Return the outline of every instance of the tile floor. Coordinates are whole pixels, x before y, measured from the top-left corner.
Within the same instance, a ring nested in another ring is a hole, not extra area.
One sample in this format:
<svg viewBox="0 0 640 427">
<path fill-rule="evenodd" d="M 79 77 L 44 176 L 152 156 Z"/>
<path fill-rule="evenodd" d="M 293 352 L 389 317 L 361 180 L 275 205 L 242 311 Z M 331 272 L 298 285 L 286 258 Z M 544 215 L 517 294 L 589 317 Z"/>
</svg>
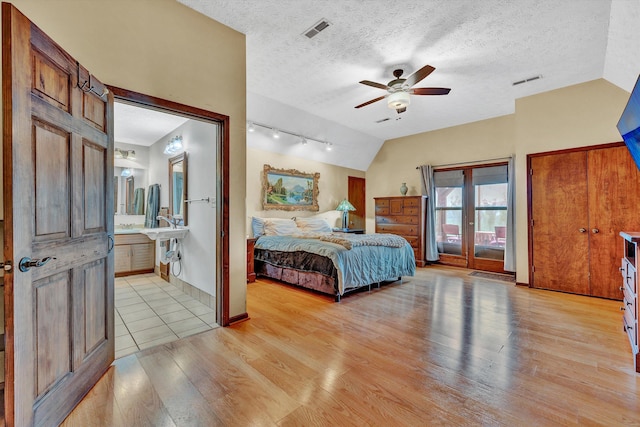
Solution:
<svg viewBox="0 0 640 427">
<path fill-rule="evenodd" d="M 215 311 L 154 274 L 146 274 L 115 278 L 115 357 L 119 358 L 143 349 L 168 342 L 210 329 L 218 327 L 215 321 Z"/>
</svg>

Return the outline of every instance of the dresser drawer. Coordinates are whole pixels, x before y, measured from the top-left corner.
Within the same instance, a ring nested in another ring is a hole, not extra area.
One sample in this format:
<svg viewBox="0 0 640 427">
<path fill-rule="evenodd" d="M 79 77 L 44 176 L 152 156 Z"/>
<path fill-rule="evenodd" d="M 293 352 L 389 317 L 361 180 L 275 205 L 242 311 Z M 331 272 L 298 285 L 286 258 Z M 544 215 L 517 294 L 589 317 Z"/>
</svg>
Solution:
<svg viewBox="0 0 640 427">
<path fill-rule="evenodd" d="M 633 313 L 634 319 L 635 320 L 637 320 L 637 313 L 635 303 L 636 305 L 636 299 L 634 295 L 630 293 L 627 287 L 625 287 L 627 286 L 623 287 L 623 295 L 624 293 L 623 303 L 626 311 Z"/>
<path fill-rule="evenodd" d="M 420 240 L 418 236 L 409 236 L 403 235 L 405 236 L 400 236 L 407 240 L 408 243 L 414 248 L 419 248 Z"/>
<path fill-rule="evenodd" d="M 623 320 L 624 329 L 627 334 L 633 350 L 634 354 L 638 352 L 638 348 L 637 335 L 638 335 L 635 329 L 636 325 L 635 323 L 629 324 L 627 321 L 626 315 L 625 317 L 624 315 Z"/>
<path fill-rule="evenodd" d="M 376 224 L 376 233 L 388 233 L 397 234 L 403 236 L 418 236 L 418 226 L 413 225 L 395 224 Z"/>
<path fill-rule="evenodd" d="M 635 327 L 636 321 L 635 317 L 635 313 L 633 313 L 630 306 L 626 305 L 626 300 L 622 302 L 625 303 L 625 309 L 623 313 L 624 321 L 627 326 L 631 326 L 633 328 Z"/>
<path fill-rule="evenodd" d="M 389 215 L 389 207 L 387 206 L 377 206 L 377 204 L 375 210 L 376 216 L 381 215 Z"/>
<path fill-rule="evenodd" d="M 624 271 L 623 272 L 623 280 L 625 285 L 635 294 L 637 293 L 637 289 L 635 269 L 629 265 L 628 264 L 626 271 L 626 275 Z"/>
<path fill-rule="evenodd" d="M 420 199 L 416 198 L 409 198 L 403 200 L 405 209 L 408 207 L 416 207 L 416 208 L 420 207 Z"/>
<path fill-rule="evenodd" d="M 399 215 L 394 216 L 376 216 L 376 223 L 381 224 L 399 224 L 418 225 L 418 216 Z"/>
</svg>

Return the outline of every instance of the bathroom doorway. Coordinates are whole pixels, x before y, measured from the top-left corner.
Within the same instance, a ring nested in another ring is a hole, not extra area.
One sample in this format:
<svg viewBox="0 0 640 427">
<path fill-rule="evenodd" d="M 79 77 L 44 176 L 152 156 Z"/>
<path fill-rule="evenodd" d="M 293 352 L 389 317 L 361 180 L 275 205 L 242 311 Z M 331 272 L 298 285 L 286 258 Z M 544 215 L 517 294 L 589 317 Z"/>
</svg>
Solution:
<svg viewBox="0 0 640 427">
<path fill-rule="evenodd" d="M 225 287 L 229 273 L 223 271 L 225 252 L 221 235 L 225 237 L 224 206 L 218 205 L 229 170 L 224 160 L 225 128 L 228 119 L 224 116 L 111 87 L 115 95 L 114 120 L 115 147 L 114 181 L 117 185 L 114 205 L 115 259 L 116 280 L 115 285 L 115 342 L 116 358 L 139 350 L 197 333 L 221 325 L 228 316 Z M 187 230 L 184 238 L 160 242 L 161 236 L 151 240 L 153 234 L 145 233 L 144 229 L 157 227 L 166 228 L 176 225 Z"/>
</svg>

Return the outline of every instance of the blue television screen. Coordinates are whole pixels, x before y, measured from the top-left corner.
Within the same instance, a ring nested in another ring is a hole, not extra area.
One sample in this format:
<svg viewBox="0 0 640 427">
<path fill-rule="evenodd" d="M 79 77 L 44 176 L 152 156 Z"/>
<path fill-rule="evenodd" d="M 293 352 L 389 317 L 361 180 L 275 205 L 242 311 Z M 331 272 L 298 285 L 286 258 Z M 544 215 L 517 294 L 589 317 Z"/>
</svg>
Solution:
<svg viewBox="0 0 640 427">
<path fill-rule="evenodd" d="M 631 95 L 619 121 L 617 127 L 638 168 L 640 169 L 640 75 L 633 89 Z"/>
</svg>

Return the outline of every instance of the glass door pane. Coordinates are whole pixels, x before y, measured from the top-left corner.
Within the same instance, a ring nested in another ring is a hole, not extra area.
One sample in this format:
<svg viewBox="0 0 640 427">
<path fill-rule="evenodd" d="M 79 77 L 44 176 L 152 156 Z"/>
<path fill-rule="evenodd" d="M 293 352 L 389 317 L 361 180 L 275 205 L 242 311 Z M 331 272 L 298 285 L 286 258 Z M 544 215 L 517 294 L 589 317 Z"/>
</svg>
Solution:
<svg viewBox="0 0 640 427">
<path fill-rule="evenodd" d="M 443 253 L 457 255 L 461 255 L 462 251 L 462 226 L 463 222 L 462 209 L 462 187 L 436 187 L 436 238 L 439 253 Z"/>
<path fill-rule="evenodd" d="M 474 240 L 474 257 L 498 260 L 504 260 L 504 251 L 506 239 L 507 195 L 507 183 L 494 184 L 475 185 Z"/>
</svg>

